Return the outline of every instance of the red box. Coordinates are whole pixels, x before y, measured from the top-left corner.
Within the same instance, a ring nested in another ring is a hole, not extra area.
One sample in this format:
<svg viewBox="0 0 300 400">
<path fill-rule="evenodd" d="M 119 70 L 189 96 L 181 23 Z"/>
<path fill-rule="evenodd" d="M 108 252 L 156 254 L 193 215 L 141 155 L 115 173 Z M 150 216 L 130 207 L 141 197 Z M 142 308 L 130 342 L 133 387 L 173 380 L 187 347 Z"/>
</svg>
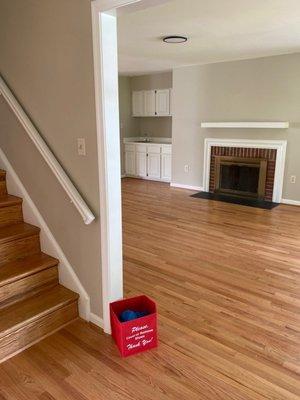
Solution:
<svg viewBox="0 0 300 400">
<path fill-rule="evenodd" d="M 154 301 L 144 295 L 117 301 L 110 304 L 110 314 L 112 335 L 118 347 L 122 357 L 126 357 L 135 354 L 157 347 L 157 314 L 156 305 Z M 121 322 L 119 319 L 120 314 L 127 309 L 138 311 L 147 311 L 149 315 L 126 322 Z"/>
</svg>

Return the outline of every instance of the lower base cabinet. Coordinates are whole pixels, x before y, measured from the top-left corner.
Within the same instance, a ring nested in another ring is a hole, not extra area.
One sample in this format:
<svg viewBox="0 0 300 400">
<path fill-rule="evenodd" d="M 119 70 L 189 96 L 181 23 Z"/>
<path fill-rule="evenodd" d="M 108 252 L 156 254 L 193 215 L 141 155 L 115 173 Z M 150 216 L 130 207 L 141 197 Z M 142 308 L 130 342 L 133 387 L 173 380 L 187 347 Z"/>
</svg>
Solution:
<svg viewBox="0 0 300 400">
<path fill-rule="evenodd" d="M 152 153 L 148 153 L 147 160 L 147 176 L 149 179 L 160 180 L 161 178 L 161 155 L 159 154 Z"/>
<path fill-rule="evenodd" d="M 125 151 L 125 168 L 126 174 L 134 176 L 136 172 L 136 164 L 135 155 L 136 157 L 135 151 Z"/>
<path fill-rule="evenodd" d="M 156 144 L 148 144 L 133 143 L 129 144 L 125 144 L 125 174 L 129 176 L 133 176 L 147 179 L 170 182 L 171 180 L 171 164 L 172 158 L 171 149 L 171 145 L 167 144 L 166 145 Z"/>
<path fill-rule="evenodd" d="M 135 175 L 142 178 L 146 178 L 147 176 L 147 153 L 140 152 L 136 152 L 136 170 L 134 175 Z"/>
<path fill-rule="evenodd" d="M 172 159 L 172 155 L 170 154 L 162 154 L 161 157 L 161 179 L 165 181 L 171 181 L 171 175 Z"/>
</svg>

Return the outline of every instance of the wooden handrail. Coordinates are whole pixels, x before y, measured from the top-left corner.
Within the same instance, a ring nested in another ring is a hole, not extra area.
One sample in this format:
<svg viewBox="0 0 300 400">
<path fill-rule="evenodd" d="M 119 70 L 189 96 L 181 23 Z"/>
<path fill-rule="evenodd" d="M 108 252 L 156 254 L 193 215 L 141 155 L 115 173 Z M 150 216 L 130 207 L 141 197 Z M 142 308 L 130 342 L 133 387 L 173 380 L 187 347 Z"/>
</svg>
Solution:
<svg viewBox="0 0 300 400">
<path fill-rule="evenodd" d="M 0 77 L 0 91 L 6 101 L 18 119 L 32 141 L 50 168 L 74 205 L 82 217 L 85 224 L 89 224 L 96 218 L 66 173 L 38 131 L 35 127 L 30 119 L 1 76 Z"/>
</svg>

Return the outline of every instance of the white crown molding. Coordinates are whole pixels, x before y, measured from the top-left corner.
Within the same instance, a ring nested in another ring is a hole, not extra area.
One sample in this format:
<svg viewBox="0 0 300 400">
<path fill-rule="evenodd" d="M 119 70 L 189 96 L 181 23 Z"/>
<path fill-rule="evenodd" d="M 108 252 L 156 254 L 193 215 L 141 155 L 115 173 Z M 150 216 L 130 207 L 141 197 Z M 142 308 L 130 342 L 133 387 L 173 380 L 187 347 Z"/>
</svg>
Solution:
<svg viewBox="0 0 300 400">
<path fill-rule="evenodd" d="M 203 185 L 204 191 L 208 192 L 209 190 L 210 161 L 211 157 L 211 147 L 215 146 L 226 147 L 233 147 L 256 148 L 274 149 L 277 150 L 276 162 L 275 171 L 274 181 L 273 198 L 273 202 L 280 203 L 282 198 L 283 182 L 284 175 L 285 161 L 287 142 L 286 140 L 265 140 L 231 139 L 210 138 L 206 138 L 204 145 L 204 158 L 203 181 Z"/>
</svg>

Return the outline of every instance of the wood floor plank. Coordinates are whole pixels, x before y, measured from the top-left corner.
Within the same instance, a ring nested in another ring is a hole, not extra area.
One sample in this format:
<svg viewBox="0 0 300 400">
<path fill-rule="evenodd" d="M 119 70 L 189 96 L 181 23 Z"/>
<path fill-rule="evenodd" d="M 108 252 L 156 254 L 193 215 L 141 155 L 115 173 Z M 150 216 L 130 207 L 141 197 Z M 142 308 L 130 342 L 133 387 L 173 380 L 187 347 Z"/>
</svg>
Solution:
<svg viewBox="0 0 300 400">
<path fill-rule="evenodd" d="M 206 200 L 191 198 L 192 191 L 171 188 L 166 184 L 125 178 L 122 183 L 123 197 L 124 276 L 126 296 L 146 293 L 157 301 L 159 312 L 159 348 L 125 359 L 121 359 L 111 337 L 80 319 L 0 366 L 0 399 L 13 400 L 37 399 L 42 400 L 271 400 L 300 400 L 300 211 L 298 207 L 282 205 L 272 210 L 264 210 Z"/>
</svg>

